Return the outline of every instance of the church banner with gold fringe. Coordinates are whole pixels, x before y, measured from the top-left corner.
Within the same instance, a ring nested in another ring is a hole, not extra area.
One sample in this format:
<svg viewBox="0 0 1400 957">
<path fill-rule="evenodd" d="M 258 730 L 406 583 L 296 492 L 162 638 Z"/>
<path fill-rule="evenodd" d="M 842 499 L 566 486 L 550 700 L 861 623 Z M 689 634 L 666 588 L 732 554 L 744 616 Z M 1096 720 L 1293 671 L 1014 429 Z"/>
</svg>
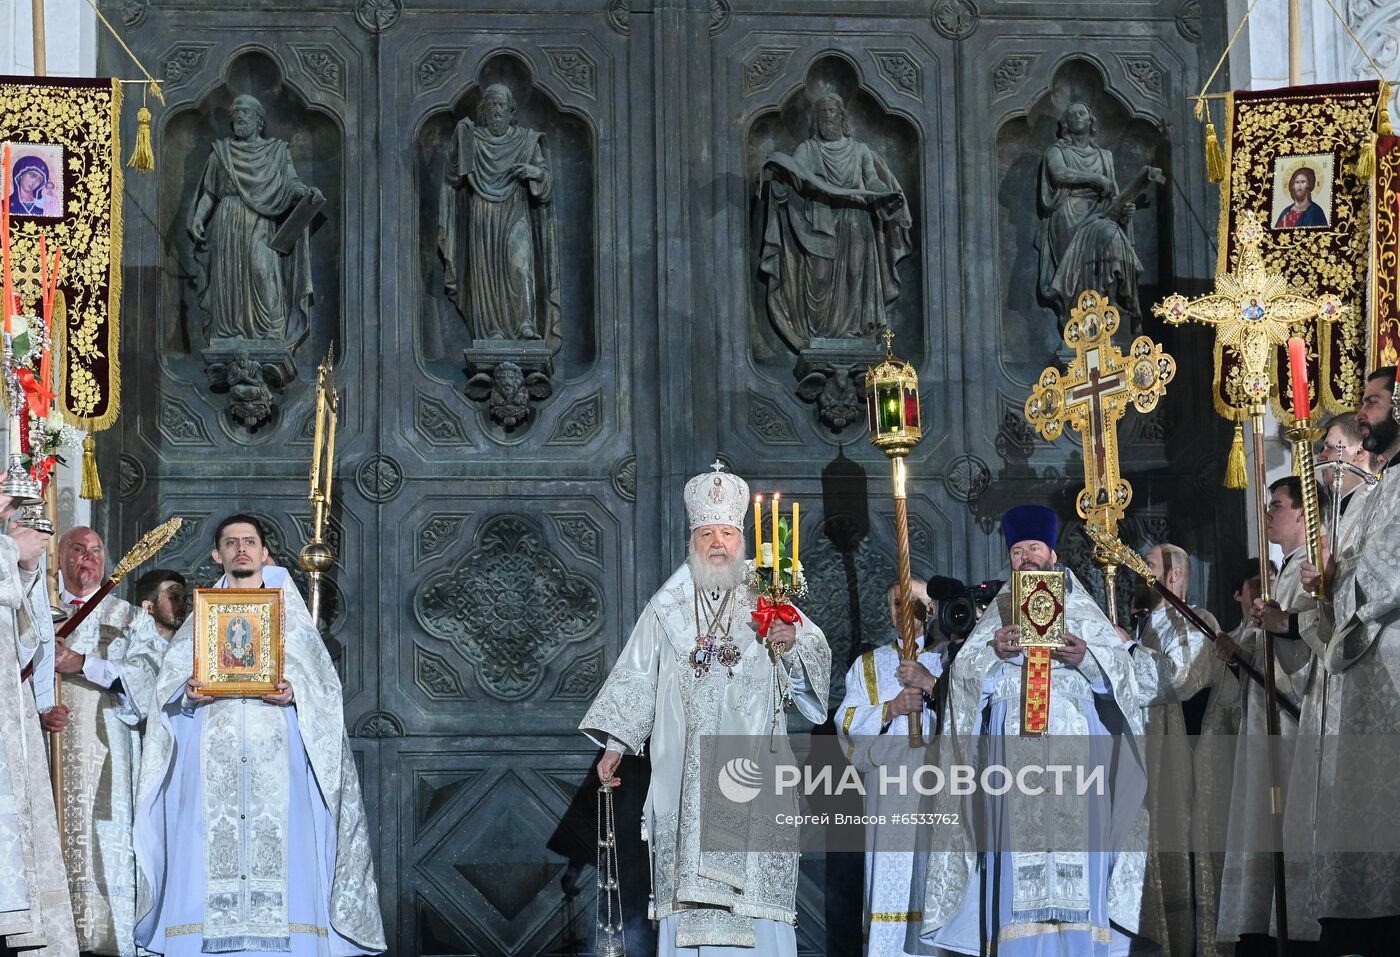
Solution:
<svg viewBox="0 0 1400 957">
<path fill-rule="evenodd" d="M 1218 274 L 1224 274 L 1236 265 L 1237 219 L 1261 214 L 1268 224 L 1263 249 L 1266 266 L 1312 297 L 1332 292 L 1353 308 L 1346 319 L 1319 330 L 1316 326 L 1295 330 L 1309 342 L 1309 378 L 1319 388 L 1312 407 L 1339 413 L 1358 407 L 1368 361 L 1367 317 L 1370 313 L 1371 202 L 1369 169 L 1361 176 L 1356 169 L 1364 145 L 1372 141 L 1380 103 L 1379 81 L 1235 92 L 1226 99 L 1227 175 L 1221 184 Z M 1215 408 L 1221 415 L 1238 422 L 1248 417 L 1248 405 L 1238 388 L 1240 364 L 1229 347 L 1217 342 Z M 1274 357 L 1275 380 L 1280 386 L 1272 408 L 1281 421 L 1290 422 L 1292 405 L 1286 353 L 1281 347 Z"/>
<path fill-rule="evenodd" d="M 1374 310 L 1370 339 L 1372 366 L 1400 364 L 1400 136 L 1387 135 L 1378 137 L 1375 198 L 1376 220 Z"/>
<path fill-rule="evenodd" d="M 44 236 L 49 250 L 62 250 L 55 321 L 59 360 L 55 382 L 59 405 L 68 423 L 91 432 L 114 424 L 120 408 L 119 326 L 123 183 L 119 137 L 121 86 L 117 80 L 105 79 L 0 76 L 0 143 L 10 143 L 12 166 L 10 190 L 12 275 L 23 308 L 34 309 L 40 296 L 39 239 Z"/>
</svg>

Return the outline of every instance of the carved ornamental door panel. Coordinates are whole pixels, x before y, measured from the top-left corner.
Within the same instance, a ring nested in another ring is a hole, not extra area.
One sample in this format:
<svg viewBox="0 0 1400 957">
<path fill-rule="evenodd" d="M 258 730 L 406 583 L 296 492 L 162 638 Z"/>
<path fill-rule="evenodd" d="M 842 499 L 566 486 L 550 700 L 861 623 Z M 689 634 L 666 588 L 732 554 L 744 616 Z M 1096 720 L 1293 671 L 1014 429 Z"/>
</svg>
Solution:
<svg viewBox="0 0 1400 957">
<path fill-rule="evenodd" d="M 1034 298 L 1037 168 L 1069 100 L 1086 99 L 1120 165 L 1152 158 L 1184 184 L 1202 179 L 1199 144 L 1179 94 L 1200 81 L 1202 15 L 1195 0 L 1103 3 L 940 0 L 930 3 L 738 4 L 723 0 L 619 0 L 588 5 L 342 0 L 252 9 L 239 0 L 104 0 L 103 8 L 164 82 L 165 103 L 155 108 L 156 174 L 127 176 L 123 343 L 125 412 L 99 449 L 110 496 L 99 514 L 114 551 L 172 513 L 188 522 L 161 561 L 211 582 L 210 535 L 223 514 L 248 510 L 266 522 L 275 559 L 290 567 L 308 534 L 314 367 L 333 343 L 342 397 L 331 543 L 338 556 L 324 634 L 343 676 L 347 722 L 362 773 L 392 954 L 578 954 L 592 951 L 594 752 L 575 730 L 649 595 L 684 558 L 681 485 L 718 455 L 755 487 L 801 500 L 811 615 L 825 627 L 835 656 L 832 709 L 842 693 L 844 668 L 862 648 L 891 639 L 884 602 L 895 550 L 888 462 L 866 441 L 860 377 L 884 321 L 921 375 L 926 437 L 910 459 L 913 570 L 979 580 L 999 572 L 996 521 L 1004 506 L 1028 499 L 1066 505 L 1076 449 L 1036 445 L 1014 411 L 1054 352 L 1055 316 Z M 873 255 L 849 272 L 881 294 L 846 293 L 842 315 L 779 321 L 781 276 L 816 268 L 781 245 L 773 156 L 792 156 L 791 177 L 829 141 L 836 113 L 884 180 L 867 188 Z M 1163 517 L 1203 498 L 1190 484 L 1213 447 L 1201 433 L 1165 444 L 1192 404 L 1169 394 L 1159 417 L 1124 440 L 1146 534 L 1180 534 Z M 797 930 L 803 953 L 848 953 L 860 948 L 859 860 L 805 859 Z M 1211 255 L 1168 190 L 1136 216 L 1145 293 L 1208 274 Z M 647 953 L 645 850 L 626 824 L 623 876 L 636 953 Z M 638 819 L 645 771 L 638 767 L 620 797 L 619 820 Z M 1046 18 L 1098 18 L 1083 38 L 1048 30 Z M 102 39 L 103 68 L 125 75 L 125 53 Z M 1195 542 L 1211 560 L 1230 542 Z"/>
</svg>

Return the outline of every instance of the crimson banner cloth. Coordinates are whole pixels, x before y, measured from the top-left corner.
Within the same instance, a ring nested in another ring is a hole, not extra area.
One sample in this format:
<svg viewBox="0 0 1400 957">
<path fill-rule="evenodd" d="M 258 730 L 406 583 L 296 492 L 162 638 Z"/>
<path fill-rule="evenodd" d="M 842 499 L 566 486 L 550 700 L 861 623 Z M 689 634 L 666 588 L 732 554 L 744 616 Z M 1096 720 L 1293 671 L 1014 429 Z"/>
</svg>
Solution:
<svg viewBox="0 0 1400 957">
<path fill-rule="evenodd" d="M 1332 292 L 1354 308 L 1343 321 L 1294 330 L 1309 341 L 1310 380 L 1318 385 L 1312 407 L 1319 412 L 1348 412 L 1359 405 L 1365 374 L 1369 370 L 1367 317 L 1371 314 L 1371 183 L 1355 173 L 1360 147 L 1375 128 L 1380 94 L 1379 81 L 1232 92 L 1226 105 L 1229 174 L 1221 184 L 1218 274 L 1224 274 L 1236 265 L 1235 232 L 1240 216 L 1262 214 L 1269 224 L 1263 250 L 1267 270 L 1279 273 L 1310 297 Z M 1217 343 L 1217 377 L 1214 396 L 1217 413 L 1238 422 L 1247 417 L 1248 404 L 1237 391 L 1239 366 L 1230 349 Z M 1276 349 L 1274 373 L 1279 389 L 1273 411 L 1284 423 L 1293 421 L 1286 349 Z"/>
<path fill-rule="evenodd" d="M 115 422 L 120 407 L 119 324 L 123 181 L 119 138 L 121 82 L 108 78 L 45 78 L 0 76 L 0 141 L 10 144 L 11 170 L 12 276 L 25 310 L 37 312 L 40 298 L 39 237 L 45 235 L 51 258 L 55 248 L 61 250 L 59 308 L 55 308 L 56 381 L 59 404 L 68 422 L 88 431 L 103 430 Z"/>
</svg>

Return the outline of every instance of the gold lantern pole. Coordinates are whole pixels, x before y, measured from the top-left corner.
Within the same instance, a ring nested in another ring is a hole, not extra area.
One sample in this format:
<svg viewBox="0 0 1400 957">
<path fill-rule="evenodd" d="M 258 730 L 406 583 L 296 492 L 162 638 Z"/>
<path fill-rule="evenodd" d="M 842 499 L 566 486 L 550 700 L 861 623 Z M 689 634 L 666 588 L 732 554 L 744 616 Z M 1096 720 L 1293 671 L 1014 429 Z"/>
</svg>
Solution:
<svg viewBox="0 0 1400 957">
<path fill-rule="evenodd" d="M 909 452 L 922 438 L 917 374 L 913 366 L 892 355 L 893 332 L 887 328 L 883 335 L 887 352 L 884 360 L 868 371 L 865 382 L 871 442 L 892 461 L 899 592 L 898 619 L 902 659 L 917 660 L 916 616 L 912 612 L 911 566 L 907 511 L 907 479 L 906 458 Z M 911 747 L 920 748 L 924 746 L 921 715 L 911 714 L 909 718 L 908 742 Z"/>
<path fill-rule="evenodd" d="M 325 540 L 325 528 L 331 505 L 335 439 L 338 416 L 338 396 L 333 369 L 333 345 L 318 368 L 315 430 L 311 465 L 309 498 L 312 504 L 312 537 L 300 552 L 299 561 L 309 580 L 309 609 L 313 624 L 319 626 L 321 607 L 322 577 L 334 566 L 335 551 Z"/>
</svg>

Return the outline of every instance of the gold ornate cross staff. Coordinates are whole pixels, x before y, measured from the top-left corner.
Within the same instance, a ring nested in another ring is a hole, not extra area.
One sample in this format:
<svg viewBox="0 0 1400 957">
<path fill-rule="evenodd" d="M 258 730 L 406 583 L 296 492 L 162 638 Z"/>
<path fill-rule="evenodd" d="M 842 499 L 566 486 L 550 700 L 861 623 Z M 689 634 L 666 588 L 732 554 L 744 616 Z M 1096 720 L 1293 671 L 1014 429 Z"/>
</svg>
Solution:
<svg viewBox="0 0 1400 957">
<path fill-rule="evenodd" d="M 1048 442 L 1058 438 L 1067 424 L 1082 435 L 1085 484 L 1075 500 L 1079 517 L 1113 537 L 1132 495 L 1131 485 L 1120 476 L 1116 427 L 1130 405 L 1143 414 L 1154 409 L 1176 371 L 1175 361 L 1147 336 L 1136 337 L 1125 357 L 1111 340 L 1120 323 L 1120 314 L 1099 291 L 1082 291 L 1064 330 L 1064 341 L 1077 353 L 1063 374 L 1056 366 L 1045 368 L 1025 405 L 1026 418 Z M 1109 618 L 1117 624 L 1115 584 L 1117 563 L 1096 546 L 1093 557 L 1103 569 Z"/>
<path fill-rule="evenodd" d="M 335 440 L 338 417 L 338 395 L 333 369 L 333 344 L 324 361 L 318 366 L 316 416 L 310 479 L 309 499 L 312 503 L 312 537 L 299 553 L 299 561 L 309 580 L 309 609 L 313 624 L 319 625 L 321 606 L 321 578 L 334 565 L 335 551 L 325 540 L 325 529 L 331 503 Z"/>
<path fill-rule="evenodd" d="M 1327 294 L 1314 298 L 1291 286 L 1283 275 L 1266 271 L 1261 250 L 1266 228 L 1260 213 L 1238 213 L 1236 239 L 1240 257 L 1235 270 L 1217 278 L 1214 293 L 1193 300 L 1176 293 L 1154 307 L 1154 314 L 1174 326 L 1192 320 L 1216 329 L 1215 389 L 1222 385 L 1224 347 L 1236 349 L 1240 365 L 1231 371 L 1227 384 L 1244 399 L 1252 423 L 1254 488 L 1261 595 L 1266 602 L 1271 598 L 1267 536 L 1264 530 L 1266 467 L 1264 451 L 1264 418 L 1273 385 L 1271 373 L 1272 357 L 1295 330 L 1301 335 L 1310 321 L 1336 322 L 1351 310 L 1335 295 Z M 1266 634 L 1264 665 L 1267 729 L 1270 740 L 1271 813 L 1276 847 L 1274 858 L 1275 901 L 1281 952 L 1288 935 L 1282 833 L 1282 796 L 1279 778 L 1280 761 L 1276 750 L 1280 733 L 1273 639 Z"/>
</svg>

